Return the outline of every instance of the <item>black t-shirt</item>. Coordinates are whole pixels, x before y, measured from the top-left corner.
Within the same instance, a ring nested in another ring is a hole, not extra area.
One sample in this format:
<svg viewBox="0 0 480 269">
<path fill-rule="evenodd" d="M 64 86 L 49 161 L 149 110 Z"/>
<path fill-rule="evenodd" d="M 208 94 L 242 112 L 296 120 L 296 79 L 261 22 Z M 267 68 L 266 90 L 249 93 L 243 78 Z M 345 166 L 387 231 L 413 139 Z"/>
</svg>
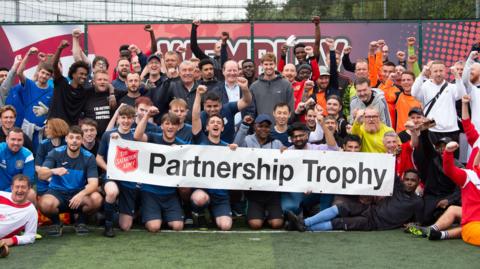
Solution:
<svg viewBox="0 0 480 269">
<path fill-rule="evenodd" d="M 75 88 L 71 86 L 66 78 L 63 76 L 54 80 L 54 88 L 53 99 L 50 106 L 48 118 L 59 118 L 64 120 L 70 125 L 77 124 L 86 101 L 86 93 L 85 89 L 81 86 Z"/>
<path fill-rule="evenodd" d="M 109 92 L 96 92 L 93 87 L 86 90 L 86 101 L 85 105 L 83 109 L 83 118 L 88 118 L 92 119 L 96 121 L 98 125 L 97 130 L 97 138 L 100 138 L 105 131 L 107 127 L 112 115 L 112 110 L 111 112 L 108 99 L 109 97 Z"/>
<path fill-rule="evenodd" d="M 411 135 L 406 132 L 408 131 L 404 130 L 399 133 L 398 134 L 398 135 L 400 139 L 402 144 L 411 140 Z"/>
</svg>

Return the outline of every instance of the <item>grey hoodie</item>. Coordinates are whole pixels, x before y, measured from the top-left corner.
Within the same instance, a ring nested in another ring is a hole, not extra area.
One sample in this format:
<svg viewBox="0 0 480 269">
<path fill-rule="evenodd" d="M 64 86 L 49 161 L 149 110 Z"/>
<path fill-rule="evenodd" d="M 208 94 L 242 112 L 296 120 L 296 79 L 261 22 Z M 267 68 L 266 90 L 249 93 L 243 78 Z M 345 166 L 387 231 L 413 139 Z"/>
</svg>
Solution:
<svg viewBox="0 0 480 269">
<path fill-rule="evenodd" d="M 239 129 L 235 137 L 234 143 L 241 147 L 254 148 L 275 149 L 279 149 L 284 146 L 283 145 L 280 141 L 276 139 L 272 140 L 269 140 L 266 144 L 262 145 L 259 142 L 255 134 L 247 135 L 249 128 L 249 126 L 242 124 L 241 124 Z"/>
<path fill-rule="evenodd" d="M 252 102 L 255 106 L 256 111 L 256 115 L 265 114 L 272 115 L 273 111 L 275 105 L 279 103 L 287 103 L 290 108 L 290 111 L 293 111 L 294 102 L 293 89 L 291 83 L 279 75 L 272 80 L 265 80 L 263 75 L 261 75 L 258 80 L 253 83 L 250 87 L 253 97 L 253 102 Z"/>
<path fill-rule="evenodd" d="M 384 94 L 381 90 L 374 88 L 372 88 L 372 93 L 374 96 L 373 100 L 369 107 L 375 107 L 380 113 L 380 120 L 388 126 L 391 127 L 392 124 L 391 121 L 387 104 L 385 99 Z M 356 95 L 352 98 L 350 105 L 350 109 L 352 116 L 355 109 L 366 109 L 367 106 L 366 106 L 364 102 L 359 99 Z M 350 122 L 351 123 L 353 122 L 353 118 L 352 119 L 351 117 Z"/>
</svg>

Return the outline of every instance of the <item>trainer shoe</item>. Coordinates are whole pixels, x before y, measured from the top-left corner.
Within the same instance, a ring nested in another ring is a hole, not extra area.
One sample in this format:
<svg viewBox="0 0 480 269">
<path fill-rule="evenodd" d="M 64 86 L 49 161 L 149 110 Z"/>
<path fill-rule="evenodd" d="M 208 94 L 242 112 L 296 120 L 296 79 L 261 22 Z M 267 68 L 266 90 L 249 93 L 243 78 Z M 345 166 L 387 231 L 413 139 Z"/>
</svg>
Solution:
<svg viewBox="0 0 480 269">
<path fill-rule="evenodd" d="M 303 217 L 299 215 L 298 216 L 296 215 L 291 211 L 287 211 L 287 216 L 288 220 L 298 231 L 303 232 L 307 229 L 306 228 L 304 222 Z"/>
<path fill-rule="evenodd" d="M 87 224 L 81 223 L 78 224 L 74 226 L 76 227 L 74 227 L 77 235 L 87 235 L 89 232 L 89 230 L 86 225 Z"/>
<path fill-rule="evenodd" d="M 431 228 L 429 229 L 428 230 L 427 236 L 429 240 L 441 240 L 442 233 L 441 232 Z"/>
<path fill-rule="evenodd" d="M 47 233 L 49 237 L 50 236 L 54 237 L 58 237 L 62 236 L 63 232 L 63 226 L 61 225 L 51 225 Z"/>
<path fill-rule="evenodd" d="M 111 238 L 115 237 L 115 233 L 113 228 L 113 224 L 110 222 L 105 222 L 105 229 L 103 233 L 103 234 L 105 237 L 109 237 Z"/>
<path fill-rule="evenodd" d="M 193 224 L 196 228 L 208 228 L 207 221 L 207 220 L 204 214 L 199 214 L 195 212 L 192 212 L 192 216 Z"/>
<path fill-rule="evenodd" d="M 415 236 L 422 237 L 424 238 L 427 237 L 429 230 L 429 228 L 428 227 L 424 227 L 416 224 L 410 223 L 412 224 L 408 224 L 405 230 L 407 232 Z"/>
</svg>

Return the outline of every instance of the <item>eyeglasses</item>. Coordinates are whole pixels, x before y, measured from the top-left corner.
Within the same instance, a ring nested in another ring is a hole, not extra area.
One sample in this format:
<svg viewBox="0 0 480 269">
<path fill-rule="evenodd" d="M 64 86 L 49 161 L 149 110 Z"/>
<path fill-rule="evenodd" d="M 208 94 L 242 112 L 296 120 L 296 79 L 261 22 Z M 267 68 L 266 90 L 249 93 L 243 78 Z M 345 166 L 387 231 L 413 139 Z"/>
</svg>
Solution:
<svg viewBox="0 0 480 269">
<path fill-rule="evenodd" d="M 291 137 L 292 140 L 305 138 L 307 135 L 307 133 L 302 133 L 304 134 L 294 135 Z"/>
<path fill-rule="evenodd" d="M 365 119 L 375 119 L 379 117 L 378 115 L 374 115 L 370 116 L 364 116 Z"/>
</svg>

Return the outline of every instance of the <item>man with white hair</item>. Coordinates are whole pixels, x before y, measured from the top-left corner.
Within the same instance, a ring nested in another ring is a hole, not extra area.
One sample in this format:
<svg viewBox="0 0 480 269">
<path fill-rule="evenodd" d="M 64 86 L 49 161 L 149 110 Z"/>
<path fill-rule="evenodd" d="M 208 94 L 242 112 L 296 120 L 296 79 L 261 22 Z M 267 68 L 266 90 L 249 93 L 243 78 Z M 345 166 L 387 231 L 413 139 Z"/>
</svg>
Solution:
<svg viewBox="0 0 480 269">
<path fill-rule="evenodd" d="M 378 110 L 374 107 L 368 107 L 364 110 L 357 111 L 353 125 L 351 131 L 351 133 L 360 137 L 362 141 L 361 151 L 366 152 L 385 153 L 387 150 L 383 144 L 383 140 L 385 133 L 390 132 L 394 132 L 394 130 L 386 125 L 380 121 L 380 114 Z"/>
<path fill-rule="evenodd" d="M 183 61 L 179 67 L 179 79 L 175 78 L 166 80 L 162 87 L 161 92 L 161 97 L 159 98 L 158 107 L 161 115 L 165 114 L 169 109 L 169 103 L 175 98 L 179 98 L 184 99 L 187 103 L 189 111 L 192 111 L 194 101 L 198 82 L 195 81 L 194 76 L 195 65 L 190 61 Z M 186 119 L 186 123 L 191 123 L 191 112 L 189 112 Z"/>
</svg>

